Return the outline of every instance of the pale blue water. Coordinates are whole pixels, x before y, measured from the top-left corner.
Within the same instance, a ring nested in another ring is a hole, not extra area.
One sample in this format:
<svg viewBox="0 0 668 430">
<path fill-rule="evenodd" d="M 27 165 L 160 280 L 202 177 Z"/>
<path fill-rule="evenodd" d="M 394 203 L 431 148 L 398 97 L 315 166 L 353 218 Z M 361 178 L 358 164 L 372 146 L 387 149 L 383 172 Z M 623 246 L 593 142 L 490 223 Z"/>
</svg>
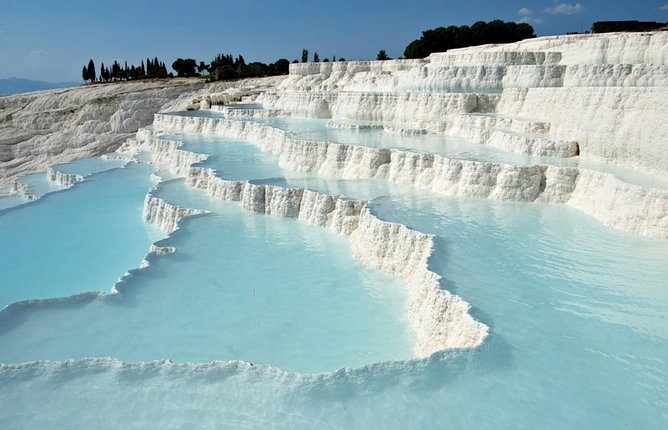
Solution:
<svg viewBox="0 0 668 430">
<path fill-rule="evenodd" d="M 328 128 L 327 123 L 331 120 L 308 118 L 292 118 L 271 117 L 267 118 L 253 118 L 252 121 L 259 121 L 281 129 L 291 131 L 294 136 L 303 139 L 333 142 L 371 147 L 386 147 L 415 152 L 440 154 L 450 158 L 467 160 L 499 162 L 523 166 L 538 164 L 546 164 L 567 167 L 579 167 L 609 173 L 629 183 L 664 189 L 668 189 L 668 183 L 663 179 L 655 177 L 644 172 L 600 162 L 579 159 L 579 157 L 571 158 L 539 157 L 513 153 L 488 145 L 472 143 L 461 138 L 430 133 L 411 135 L 392 133 L 370 129 L 359 130 Z"/>
<path fill-rule="evenodd" d="M 180 204 L 211 209 L 214 214 L 193 219 L 165 243 L 176 245 L 177 253 L 156 259 L 150 268 L 130 278 L 121 295 L 32 307 L 0 318 L 0 362 L 109 355 L 127 361 L 171 358 L 175 362 L 128 364 L 106 360 L 0 366 L 0 406 L 1 428 L 222 428 L 429 429 L 662 429 L 668 426 L 668 243 L 610 230 L 581 212 L 558 206 L 436 197 L 417 190 L 379 189 L 367 181 L 336 181 L 339 188 L 373 199 L 371 209 L 381 217 L 436 235 L 436 247 L 429 265 L 443 277 L 443 286 L 471 303 L 473 315 L 491 328 L 489 339 L 478 349 L 437 354 L 427 360 L 385 361 L 409 358 L 411 338 L 402 320 L 403 293 L 396 280 L 359 266 L 352 260 L 346 240 L 301 222 L 245 213 L 234 204 L 216 202 L 176 180 L 161 184 L 157 194 Z M 280 170 L 275 160 L 239 143 L 186 137 L 189 145 L 215 154 L 207 163 L 221 174 L 294 186 L 296 180 L 318 180 Z M 331 370 L 343 364 L 357 368 L 316 375 L 283 372 L 274 366 L 303 372 Z M 252 361 L 254 366 L 230 361 L 194 365 L 214 359 Z M 52 196 L 72 194 L 83 184 Z M 227 161 L 225 153 L 244 162 Z"/>
<path fill-rule="evenodd" d="M 20 181 L 27 185 L 28 185 L 30 194 L 39 197 L 49 193 L 62 190 L 67 188 L 59 184 L 48 180 L 45 172 L 41 172 L 21 176 Z"/>
<path fill-rule="evenodd" d="M 476 403 L 475 410 L 487 419 L 477 428 L 488 428 L 493 420 L 501 428 L 665 428 L 668 423 L 668 269 L 668 245 L 665 241 L 644 239 L 605 228 L 589 217 L 569 208 L 543 205 L 514 204 L 484 201 L 416 197 L 411 199 L 379 199 L 373 206 L 374 213 L 438 236 L 432 267 L 444 276 L 445 285 L 474 305 L 474 314 L 492 328 L 492 335 L 484 348 L 467 358 L 467 370 L 450 386 L 443 402 Z M 475 427 L 476 417 L 465 418 L 466 428 Z M 465 419 L 455 412 L 453 418 Z"/>
<path fill-rule="evenodd" d="M 71 363 L 65 369 L 49 363 L 18 372 L 9 368 L 0 370 L 3 387 L 0 398 L 12 404 L 13 419 L 3 423 L 34 425 L 47 417 L 71 425 L 73 408 L 77 408 L 73 428 L 153 427 L 180 428 L 191 426 L 214 428 L 224 423 L 232 427 L 407 428 L 515 428 L 660 429 L 668 422 L 666 322 L 668 299 L 665 288 L 667 248 L 663 242 L 642 239 L 606 229 L 587 217 L 567 208 L 425 197 L 412 199 L 381 199 L 372 206 L 375 213 L 439 235 L 432 266 L 445 276 L 445 285 L 471 302 L 474 314 L 493 328 L 488 342 L 477 350 L 450 356 L 439 355 L 422 362 L 394 362 L 316 377 L 287 374 L 264 367 L 249 368 L 232 364 L 202 365 L 156 364 L 139 368 L 111 363 Z M 144 317 L 154 322 L 151 349 L 164 348 L 165 336 L 156 335 L 163 323 L 170 332 L 193 330 L 191 337 L 207 346 L 210 329 L 174 313 L 164 320 L 151 313 Z M 145 292 L 135 291 L 124 316 L 103 336 L 117 343 L 121 354 L 142 344 L 135 341 L 146 329 L 137 321 L 124 322 Z M 62 314 L 59 324 L 81 309 L 51 311 Z M 155 314 L 167 311 L 161 293 Z M 182 340 L 172 348 L 190 347 L 194 341 Z M 163 281 L 167 282 L 172 269 L 165 264 Z M 86 340 L 103 322 L 84 332 Z M 173 265 L 183 264 L 175 253 Z M 196 312 L 207 310 L 200 302 Z M 26 321 L 15 330 L 26 330 Z M 245 290 L 246 303 L 253 302 Z M 196 228 L 194 220 L 186 228 Z M 247 215 L 238 221 L 249 222 Z"/>
<path fill-rule="evenodd" d="M 14 195 L 4 194 L 0 196 L 0 211 L 6 209 L 24 204 L 30 202 L 29 199 L 19 195 Z"/>
<path fill-rule="evenodd" d="M 39 200 L 0 212 L 0 309 L 12 302 L 30 299 L 61 297 L 89 291 L 108 291 L 125 271 L 137 266 L 148 250 L 150 244 L 163 235 L 142 220 L 143 200 L 152 183 L 149 178 L 151 170 L 150 166 L 131 164 L 126 168 L 112 170 L 94 175 L 66 190 L 45 195 Z"/>
<path fill-rule="evenodd" d="M 233 180 L 250 180 L 254 183 L 268 184 L 289 187 L 306 188 L 324 193 L 342 195 L 353 198 L 368 199 L 385 195 L 401 195 L 415 192 L 412 188 L 380 180 L 341 180 L 320 177 L 315 174 L 291 171 L 280 168 L 276 157 L 262 151 L 256 146 L 246 142 L 228 139 L 221 139 L 212 135 L 200 134 L 166 136 L 166 138 L 183 141 L 183 149 L 198 153 L 209 154 L 209 158 L 197 166 L 214 168 L 218 177 Z"/>
<path fill-rule="evenodd" d="M 19 362 L 40 359 L 59 360 L 97 356 L 114 356 L 126 361 L 144 361 L 168 358 L 178 361 L 201 362 L 238 359 L 306 372 L 331 371 L 343 366 L 357 367 L 379 361 L 408 358 L 412 355 L 412 342 L 404 317 L 404 288 L 398 280 L 361 266 L 353 261 L 347 240 L 325 230 L 296 221 L 246 213 L 235 203 L 211 203 L 214 215 L 188 221 L 184 228 L 162 243 L 177 247 L 177 253 L 154 260 L 150 269 L 135 274 L 122 289 L 122 294 L 89 303 L 40 308 L 20 315 L 22 322 L 7 321 L 13 329 L 0 334 L 0 362 Z"/>
<path fill-rule="evenodd" d="M 232 119 L 259 122 L 290 132 L 293 136 L 301 139 L 323 141 L 371 147 L 386 147 L 415 152 L 440 154 L 450 158 L 469 160 L 499 162 L 523 166 L 539 164 L 546 164 L 567 167 L 579 167 L 612 174 L 625 182 L 662 189 L 668 189 L 668 182 L 663 178 L 659 178 L 641 171 L 590 160 L 583 160 L 578 157 L 570 158 L 538 157 L 512 153 L 489 145 L 477 144 L 458 137 L 441 135 L 430 133 L 413 135 L 392 133 L 371 129 L 343 129 L 326 127 L 329 119 L 294 117 L 236 117 Z M 178 112 L 179 115 L 225 118 L 224 112 L 206 111 Z"/>
<path fill-rule="evenodd" d="M 84 176 L 84 177 L 89 175 L 124 166 L 126 162 L 122 160 L 114 159 L 108 159 L 101 157 L 94 157 L 75 160 L 67 163 L 54 166 L 55 169 L 63 173 L 72 174 L 78 174 Z"/>
<path fill-rule="evenodd" d="M 89 158 L 75 160 L 62 164 L 53 167 L 63 173 L 72 174 L 78 174 L 85 177 L 94 174 L 124 166 L 127 162 L 113 159 L 109 160 L 102 157 L 93 157 Z M 29 186 L 29 192 L 36 197 L 40 197 L 46 194 L 66 189 L 66 187 L 48 180 L 45 172 L 39 172 L 21 176 L 18 180 Z M 9 195 L 9 189 L 5 190 L 0 190 L 0 210 L 2 210 L 21 205 L 29 202 L 32 200 L 20 195 Z"/>
</svg>

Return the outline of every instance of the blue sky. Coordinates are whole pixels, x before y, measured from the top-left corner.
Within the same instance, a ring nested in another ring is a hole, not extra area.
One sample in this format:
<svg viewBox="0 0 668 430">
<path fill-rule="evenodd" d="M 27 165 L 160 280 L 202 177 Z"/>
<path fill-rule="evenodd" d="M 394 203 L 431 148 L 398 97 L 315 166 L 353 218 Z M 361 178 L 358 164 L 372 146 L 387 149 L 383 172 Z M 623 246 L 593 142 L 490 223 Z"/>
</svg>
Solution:
<svg viewBox="0 0 668 430">
<path fill-rule="evenodd" d="M 630 19 L 668 21 L 668 0 L 617 1 L 613 0 L 582 0 L 578 2 L 511 0 L 504 1 L 386 0 L 288 0 L 276 1 L 260 0 L 156 1 L 134 0 L 97 1 L 61 0 L 0 0 L 0 78 L 13 76 L 51 81 L 79 81 L 82 65 L 92 57 L 96 62 L 117 59 L 135 63 L 148 56 L 158 56 L 169 64 L 177 57 L 189 57 L 208 61 L 218 52 L 241 54 L 248 60 L 273 61 L 281 56 L 291 60 L 299 57 L 303 47 L 319 53 L 321 58 L 335 56 L 350 59 L 373 58 L 379 49 L 385 49 L 392 58 L 401 55 L 406 44 L 420 36 L 422 30 L 440 26 L 470 24 L 478 20 L 525 20 L 533 25 L 538 35 L 558 34 L 587 28 L 596 20 Z"/>
</svg>

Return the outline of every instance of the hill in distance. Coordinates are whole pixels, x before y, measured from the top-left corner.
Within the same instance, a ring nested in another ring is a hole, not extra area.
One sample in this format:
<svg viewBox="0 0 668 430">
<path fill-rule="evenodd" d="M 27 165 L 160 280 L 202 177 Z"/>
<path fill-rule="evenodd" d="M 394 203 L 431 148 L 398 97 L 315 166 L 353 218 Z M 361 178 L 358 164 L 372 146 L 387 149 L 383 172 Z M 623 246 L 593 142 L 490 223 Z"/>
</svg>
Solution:
<svg viewBox="0 0 668 430">
<path fill-rule="evenodd" d="M 80 83 L 68 82 L 62 82 L 56 83 L 24 79 L 12 77 L 10 78 L 0 79 L 0 96 L 3 96 L 21 93 L 35 91 L 78 86 Z"/>
</svg>

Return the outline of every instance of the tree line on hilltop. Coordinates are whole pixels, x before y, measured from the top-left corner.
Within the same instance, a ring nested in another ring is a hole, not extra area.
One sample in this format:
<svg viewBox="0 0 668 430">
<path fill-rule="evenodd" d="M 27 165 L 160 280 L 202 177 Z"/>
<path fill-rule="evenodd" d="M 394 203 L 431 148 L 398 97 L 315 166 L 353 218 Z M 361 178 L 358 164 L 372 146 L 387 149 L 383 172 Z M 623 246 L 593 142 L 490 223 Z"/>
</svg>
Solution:
<svg viewBox="0 0 668 430">
<path fill-rule="evenodd" d="M 301 61 L 296 60 L 298 59 L 293 60 L 293 63 L 305 63 L 309 62 L 309 53 L 308 49 L 303 49 L 302 52 L 301 57 Z M 312 59 L 312 62 L 321 62 L 318 52 L 315 52 Z M 334 55 L 331 61 L 336 63 L 337 59 L 335 55 Z M 337 60 L 341 62 L 347 61 L 346 60 L 346 59 L 342 57 Z M 329 58 L 325 58 L 321 60 L 323 61 L 322 62 L 330 62 Z"/>
<path fill-rule="evenodd" d="M 280 59 L 270 64 L 259 62 L 247 63 L 241 54 L 235 58 L 228 54 L 219 54 L 208 64 L 203 61 L 198 62 L 191 58 L 178 58 L 172 64 L 172 68 L 176 74 L 168 72 L 166 64 L 157 58 L 142 61 L 140 65 L 128 65 L 126 61 L 122 66 L 116 60 L 109 69 L 102 63 L 98 74 L 95 64 L 92 59 L 82 68 L 82 79 L 86 82 L 114 82 L 147 79 L 163 79 L 177 77 L 200 77 L 206 72 L 209 80 L 225 80 L 254 77 L 258 77 L 288 74 L 290 62 L 286 59 Z"/>
<path fill-rule="evenodd" d="M 510 43 L 529 38 L 536 37 L 533 27 L 526 23 L 505 22 L 501 20 L 494 20 L 489 22 L 480 21 L 471 25 L 440 27 L 422 32 L 422 36 L 408 44 L 404 51 L 404 58 L 423 58 L 435 52 L 444 52 L 451 49 L 494 43 Z M 279 59 L 273 63 L 267 64 L 260 62 L 247 63 L 242 55 L 221 54 L 217 55 L 208 63 L 190 58 L 178 58 L 170 65 L 178 77 L 197 77 L 206 75 L 208 81 L 229 80 L 244 78 L 284 75 L 289 72 L 290 61 L 284 58 Z M 125 61 L 122 66 L 115 60 L 109 69 L 102 62 L 98 75 L 92 58 L 82 69 L 82 79 L 87 82 L 110 82 L 146 79 L 162 79 L 174 77 L 174 73 L 168 72 L 166 65 L 156 57 L 152 59 L 148 58 L 139 65 L 129 65 Z M 303 49 L 300 60 L 294 59 L 291 63 L 330 62 L 329 58 L 321 59 L 316 51 L 310 60 L 308 49 Z M 376 60 L 391 60 L 383 48 L 377 53 Z M 330 61 L 334 62 L 338 60 L 334 55 Z M 344 57 L 337 61 L 346 61 Z"/>
<path fill-rule="evenodd" d="M 96 72 L 95 62 L 91 59 L 82 69 L 82 80 L 92 82 L 108 82 L 125 81 L 143 79 L 163 79 L 169 77 L 165 63 L 156 58 L 152 59 L 148 58 L 145 63 L 142 59 L 140 66 L 130 65 L 129 67 L 126 61 L 122 67 L 116 60 L 110 68 L 101 63 L 99 75 Z"/>
<path fill-rule="evenodd" d="M 423 58 L 435 52 L 443 52 L 452 49 L 495 43 L 510 43 L 529 38 L 536 37 L 533 27 L 529 24 L 525 23 L 505 22 L 501 20 L 494 20 L 489 22 L 479 21 L 470 26 L 456 26 L 440 27 L 422 32 L 422 36 L 408 44 L 404 51 L 405 58 Z"/>
</svg>

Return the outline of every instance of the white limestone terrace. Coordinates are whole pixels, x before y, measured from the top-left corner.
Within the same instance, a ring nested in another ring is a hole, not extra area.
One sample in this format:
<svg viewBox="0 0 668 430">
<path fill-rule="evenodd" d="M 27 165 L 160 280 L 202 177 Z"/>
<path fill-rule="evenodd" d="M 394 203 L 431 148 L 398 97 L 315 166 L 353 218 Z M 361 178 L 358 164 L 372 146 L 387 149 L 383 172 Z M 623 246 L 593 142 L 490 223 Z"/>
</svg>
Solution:
<svg viewBox="0 0 668 430">
<path fill-rule="evenodd" d="M 542 165 L 521 166 L 503 163 L 453 159 L 435 154 L 426 154 L 386 148 L 378 148 L 296 139 L 288 132 L 262 123 L 221 118 L 199 117 L 157 113 L 152 130 L 138 131 L 138 137 L 148 133 L 164 134 L 203 133 L 247 141 L 277 156 L 280 166 L 289 170 L 315 173 L 324 177 L 346 179 L 382 179 L 427 190 L 442 195 L 485 198 L 501 200 L 566 204 L 590 214 L 608 226 L 651 237 L 668 238 L 668 191 L 625 183 L 612 174 L 577 168 Z M 188 157 L 175 152 L 172 156 L 180 159 Z M 165 155 L 157 155 L 162 159 Z"/>
<path fill-rule="evenodd" d="M 0 185 L 10 183 L 16 176 L 73 159 L 108 152 L 130 136 L 120 148 L 122 154 L 150 151 L 154 163 L 217 198 L 238 201 L 249 211 L 300 219 L 348 237 L 358 260 L 401 277 L 409 290 L 409 321 L 417 336 L 416 355 L 421 358 L 442 349 L 479 346 L 489 329 L 469 315 L 469 304 L 440 287 L 440 277 L 428 268 L 434 237 L 374 217 L 364 202 L 307 190 L 220 179 L 212 169 L 192 166 L 206 157 L 180 148 L 180 143 L 156 138 L 163 133 L 211 133 L 222 137 L 246 140 L 277 156 L 282 167 L 345 179 L 369 178 L 389 180 L 448 195 L 568 204 L 589 213 L 607 225 L 647 236 L 668 238 L 668 192 L 625 183 L 609 174 L 585 169 L 544 165 L 522 166 L 481 161 L 455 160 L 439 155 L 296 139 L 287 132 L 258 122 L 156 113 L 204 108 L 255 97 L 269 112 L 324 117 L 336 122 L 381 124 L 389 129 L 450 133 L 517 152 L 598 160 L 668 176 L 666 145 L 666 37 L 663 33 L 545 38 L 511 45 L 479 47 L 433 55 L 426 59 L 379 62 L 322 63 L 291 66 L 291 75 L 247 84 L 232 83 L 206 87 L 202 84 L 161 82 L 90 87 L 0 98 Z M 149 193 L 145 202 L 145 218 L 168 232 L 174 230 L 182 217 L 203 214 L 167 203 Z M 171 250 L 156 245 L 146 261 Z M 76 179 L 52 173 L 54 182 L 66 183 Z M 596 63 L 575 61 L 591 51 Z M 258 115 L 256 109 L 238 115 Z"/>
<path fill-rule="evenodd" d="M 477 346 L 487 337 L 488 327 L 474 319 L 469 313 L 470 305 L 441 287 L 441 277 L 429 269 L 429 262 L 434 246 L 433 236 L 410 229 L 403 225 L 381 220 L 371 213 L 365 201 L 350 199 L 341 196 L 324 194 L 302 188 L 292 188 L 221 179 L 212 168 L 192 167 L 197 163 L 204 160 L 206 156 L 181 149 L 178 141 L 157 138 L 158 131 L 141 128 L 134 139 L 129 139 L 118 151 L 125 156 L 132 157 L 140 153 L 150 153 L 157 168 L 165 169 L 175 176 L 185 177 L 188 186 L 203 190 L 212 197 L 223 200 L 238 201 L 246 211 L 296 219 L 325 228 L 350 239 L 354 256 L 363 263 L 401 278 L 408 291 L 408 321 L 416 336 L 415 357 L 423 358 L 442 350 L 454 348 L 468 348 Z M 204 214 L 204 211 L 181 208 L 165 201 L 150 192 L 145 199 L 144 218 L 167 232 L 173 232 L 184 217 Z M 154 258 L 158 253 L 154 252 L 149 258 Z"/>
<path fill-rule="evenodd" d="M 668 82 L 668 32 L 651 32 L 543 37 L 511 44 L 479 46 L 435 54 L 421 60 L 403 60 L 292 64 L 289 77 L 274 90 L 259 96 L 258 101 L 267 109 L 279 109 L 291 114 L 328 118 L 337 121 L 374 122 L 464 137 L 474 142 L 492 145 L 511 151 L 531 155 L 573 157 L 641 170 L 668 179 Z"/>
<path fill-rule="evenodd" d="M 178 79 L 89 85 L 73 88 L 44 91 L 0 97 L 0 187 L 12 187 L 13 180 L 24 174 L 46 171 L 47 167 L 77 159 L 100 155 L 116 150 L 122 142 L 133 135 L 139 128 L 150 124 L 154 113 L 161 111 L 177 110 L 190 105 L 207 106 L 207 98 L 216 102 L 237 100 L 262 88 L 280 81 L 283 77 L 252 79 L 231 83 L 204 84 L 201 79 Z"/>
</svg>

